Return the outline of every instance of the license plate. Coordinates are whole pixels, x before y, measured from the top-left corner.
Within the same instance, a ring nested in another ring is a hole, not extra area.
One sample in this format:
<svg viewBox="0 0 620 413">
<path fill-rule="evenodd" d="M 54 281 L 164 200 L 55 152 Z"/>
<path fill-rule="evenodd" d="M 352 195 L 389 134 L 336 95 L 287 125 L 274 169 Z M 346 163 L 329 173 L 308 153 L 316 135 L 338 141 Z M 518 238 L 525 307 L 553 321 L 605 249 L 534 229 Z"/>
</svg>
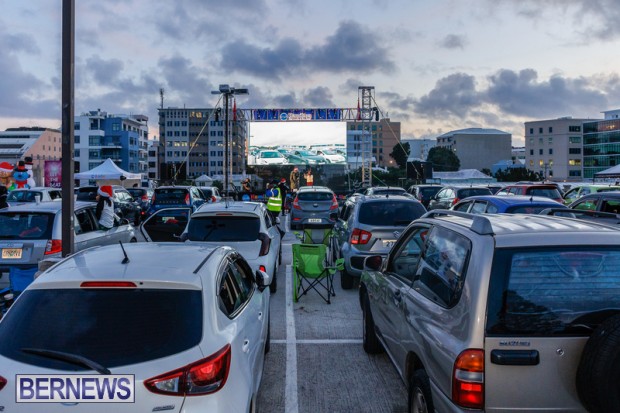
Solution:
<svg viewBox="0 0 620 413">
<path fill-rule="evenodd" d="M 2 259 L 21 259 L 22 257 L 22 249 L 20 248 L 3 248 L 2 251 Z"/>
<path fill-rule="evenodd" d="M 391 248 L 394 244 L 397 241 L 395 240 L 383 240 L 383 247 L 386 248 Z"/>
<path fill-rule="evenodd" d="M 15 387 L 17 403 L 135 403 L 135 382 L 134 375 L 21 375 L 17 374 Z"/>
<path fill-rule="evenodd" d="M 308 222 L 311 223 L 321 223 L 322 221 L 321 219 L 315 218 L 312 218 L 308 219 Z"/>
</svg>

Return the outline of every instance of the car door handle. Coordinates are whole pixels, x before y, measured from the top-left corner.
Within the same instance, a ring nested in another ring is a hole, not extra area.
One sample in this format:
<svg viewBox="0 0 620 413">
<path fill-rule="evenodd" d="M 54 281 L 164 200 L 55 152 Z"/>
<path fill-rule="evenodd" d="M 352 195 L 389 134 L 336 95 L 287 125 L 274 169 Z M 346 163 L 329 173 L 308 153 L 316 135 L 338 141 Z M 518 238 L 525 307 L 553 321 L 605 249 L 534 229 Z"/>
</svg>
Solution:
<svg viewBox="0 0 620 413">
<path fill-rule="evenodd" d="M 402 302 L 402 295 L 400 291 L 401 290 L 397 290 L 393 292 L 393 296 L 394 302 L 397 306 L 398 305 Z"/>
<path fill-rule="evenodd" d="M 536 350 L 492 350 L 491 355 L 491 362 L 500 365 L 519 365 L 523 366 L 530 365 L 539 365 L 539 352 Z"/>
<path fill-rule="evenodd" d="M 261 320 L 263 319 L 263 312 L 259 312 L 258 315 L 258 319 Z"/>
<path fill-rule="evenodd" d="M 249 347 L 250 341 L 247 339 L 245 339 L 243 343 L 242 350 L 244 353 L 248 353 L 249 351 Z"/>
</svg>

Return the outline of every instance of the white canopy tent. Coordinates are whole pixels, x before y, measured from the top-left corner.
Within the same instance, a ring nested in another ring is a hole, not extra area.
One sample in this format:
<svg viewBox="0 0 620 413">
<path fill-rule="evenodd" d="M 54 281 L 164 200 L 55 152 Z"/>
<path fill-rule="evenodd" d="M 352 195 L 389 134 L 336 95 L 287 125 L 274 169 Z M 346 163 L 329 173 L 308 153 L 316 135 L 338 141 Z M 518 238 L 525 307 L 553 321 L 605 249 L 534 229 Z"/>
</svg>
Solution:
<svg viewBox="0 0 620 413">
<path fill-rule="evenodd" d="M 620 165 L 617 165 L 602 171 L 595 173 L 594 176 L 596 178 L 620 178 Z"/>
<path fill-rule="evenodd" d="M 122 180 L 121 177 L 128 180 L 141 180 L 141 174 L 128 172 L 118 167 L 109 157 L 100 165 L 88 171 L 77 173 L 74 175 L 74 179 L 83 180 Z"/>
<path fill-rule="evenodd" d="M 212 178 L 204 174 L 194 180 L 197 186 L 201 187 L 208 186 L 212 186 L 213 182 L 213 180 Z"/>
</svg>

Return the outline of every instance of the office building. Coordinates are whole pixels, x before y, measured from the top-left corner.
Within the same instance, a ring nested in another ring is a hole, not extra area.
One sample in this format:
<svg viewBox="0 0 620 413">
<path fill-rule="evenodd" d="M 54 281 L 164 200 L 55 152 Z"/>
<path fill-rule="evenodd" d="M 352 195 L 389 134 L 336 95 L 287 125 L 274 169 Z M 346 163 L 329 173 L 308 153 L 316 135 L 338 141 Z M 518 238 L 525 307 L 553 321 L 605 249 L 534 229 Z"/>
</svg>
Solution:
<svg viewBox="0 0 620 413">
<path fill-rule="evenodd" d="M 620 164 L 620 109 L 603 111 L 604 116 L 604 120 L 590 121 L 583 121 L 583 178 L 592 179 L 596 173 Z"/>
<path fill-rule="evenodd" d="M 397 167 L 395 160 L 389 155 L 392 151 L 395 145 L 400 142 L 401 128 L 400 122 L 392 122 L 388 117 L 377 121 L 364 122 L 360 121 L 347 121 L 347 160 L 350 168 L 361 167 L 362 159 L 366 159 L 370 157 L 373 159 L 373 166 L 388 167 Z M 368 145 L 364 147 L 363 142 L 364 133 L 370 133 Z M 370 128 L 365 132 L 364 127 Z"/>
<path fill-rule="evenodd" d="M 460 169 L 491 169 L 494 164 L 501 160 L 510 159 L 512 154 L 512 134 L 495 129 L 469 128 L 449 132 L 441 136 L 437 137 L 437 147 L 442 147 L 447 148 L 453 151 L 460 161 Z"/>
<path fill-rule="evenodd" d="M 436 139 L 409 139 L 407 140 L 403 140 L 403 143 L 409 143 L 410 150 L 408 160 L 421 160 L 426 161 L 429 152 L 437 143 Z"/>
</svg>

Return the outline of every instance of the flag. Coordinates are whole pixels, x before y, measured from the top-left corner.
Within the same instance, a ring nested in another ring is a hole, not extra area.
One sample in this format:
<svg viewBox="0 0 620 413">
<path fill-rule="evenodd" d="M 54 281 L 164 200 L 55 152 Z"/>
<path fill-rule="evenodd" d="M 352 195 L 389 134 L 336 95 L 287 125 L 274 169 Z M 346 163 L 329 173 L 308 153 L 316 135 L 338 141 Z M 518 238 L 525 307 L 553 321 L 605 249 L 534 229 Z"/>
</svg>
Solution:
<svg viewBox="0 0 620 413">
<path fill-rule="evenodd" d="M 361 120 L 361 116 L 360 101 L 358 96 L 357 109 L 357 120 Z"/>
<path fill-rule="evenodd" d="M 237 119 L 237 112 L 236 103 L 236 99 L 233 99 L 233 121 L 236 121 Z"/>
</svg>

